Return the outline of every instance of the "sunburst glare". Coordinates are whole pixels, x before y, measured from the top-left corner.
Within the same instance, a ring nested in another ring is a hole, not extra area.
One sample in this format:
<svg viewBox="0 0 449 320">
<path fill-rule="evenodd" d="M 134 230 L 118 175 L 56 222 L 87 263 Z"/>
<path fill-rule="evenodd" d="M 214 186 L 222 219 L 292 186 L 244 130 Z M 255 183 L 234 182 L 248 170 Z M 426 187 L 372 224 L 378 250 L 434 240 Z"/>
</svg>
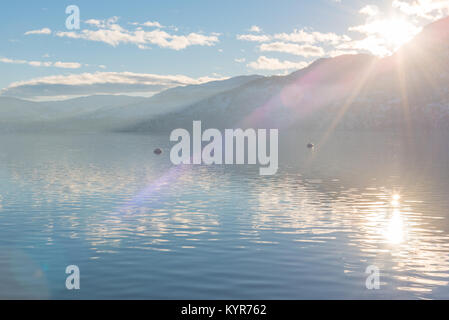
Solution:
<svg viewBox="0 0 449 320">
<path fill-rule="evenodd" d="M 404 239 L 404 224 L 399 210 L 394 210 L 393 214 L 389 221 L 388 222 L 384 235 L 388 242 L 392 244 L 400 244 Z"/>
</svg>

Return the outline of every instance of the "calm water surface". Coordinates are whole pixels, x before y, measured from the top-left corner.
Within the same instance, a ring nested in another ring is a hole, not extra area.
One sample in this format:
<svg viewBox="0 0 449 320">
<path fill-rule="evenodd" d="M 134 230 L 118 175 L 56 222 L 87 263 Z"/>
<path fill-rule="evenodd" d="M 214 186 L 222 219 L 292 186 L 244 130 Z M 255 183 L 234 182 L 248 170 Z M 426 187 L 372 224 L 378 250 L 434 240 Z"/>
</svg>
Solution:
<svg viewBox="0 0 449 320">
<path fill-rule="evenodd" d="M 295 138 L 282 140 L 278 175 L 262 178 L 254 166 L 195 166 L 173 167 L 169 160 L 168 137 L 111 134 L 107 135 L 0 135 L 0 298 L 92 299 L 97 298 L 128 299 L 293 299 L 310 298 L 341 299 L 397 298 L 428 299 L 449 298 L 449 137 L 439 134 L 409 137 L 383 133 L 347 133 L 338 133 L 312 151 L 304 147 L 308 141 L 321 141 L 318 133 L 296 133 Z M 81 291 L 68 291 L 65 287 L 65 267 L 75 264 L 81 269 Z M 377 266 L 381 272 L 381 290 L 367 290 L 365 269 L 371 265 Z M 165 153 L 158 157 L 153 154 L 154 147 L 164 147 Z"/>
</svg>

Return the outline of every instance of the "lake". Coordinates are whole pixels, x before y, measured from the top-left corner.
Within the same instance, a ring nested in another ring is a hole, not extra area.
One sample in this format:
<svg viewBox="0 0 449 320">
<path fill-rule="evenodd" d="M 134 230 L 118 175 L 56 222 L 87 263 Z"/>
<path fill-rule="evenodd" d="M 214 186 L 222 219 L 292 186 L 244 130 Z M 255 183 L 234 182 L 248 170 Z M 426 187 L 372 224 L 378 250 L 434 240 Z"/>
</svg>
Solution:
<svg viewBox="0 0 449 320">
<path fill-rule="evenodd" d="M 173 166 L 169 160 L 169 136 L 118 134 L 76 134 L 70 135 L 0 134 L 0 298 L 55 299 L 434 299 L 449 298 L 449 134 L 425 133 L 404 134 L 381 132 L 340 132 L 327 136 L 318 132 L 280 132 L 279 170 L 275 176 L 259 176 L 259 166 Z M 80 268 L 81 290 L 67 290 L 65 268 L 74 264 Z M 367 290 L 365 269 L 375 265 L 380 271 L 380 290 Z M 165 152 L 159 157 L 152 152 L 158 146 Z M 311 141 L 317 145 L 310 150 L 305 146 Z"/>
</svg>

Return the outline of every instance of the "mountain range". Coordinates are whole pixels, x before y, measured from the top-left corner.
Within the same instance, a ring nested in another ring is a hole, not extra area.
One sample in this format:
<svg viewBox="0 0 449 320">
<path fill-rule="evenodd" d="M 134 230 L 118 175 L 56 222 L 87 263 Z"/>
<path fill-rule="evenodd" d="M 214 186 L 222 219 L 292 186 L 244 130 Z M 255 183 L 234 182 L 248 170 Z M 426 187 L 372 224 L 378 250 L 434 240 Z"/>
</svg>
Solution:
<svg viewBox="0 0 449 320">
<path fill-rule="evenodd" d="M 158 132 L 170 131 L 176 128 L 190 128 L 193 120 L 201 120 L 206 127 L 221 128 L 249 127 L 260 128 L 299 128 L 325 130 L 332 128 L 359 129 L 400 129 L 409 130 L 413 127 L 432 128 L 449 128 L 449 17 L 426 26 L 421 33 L 391 56 L 382 58 L 364 54 L 344 55 L 333 58 L 320 59 L 303 69 L 284 76 L 241 76 L 226 80 L 169 89 L 149 98 L 121 96 L 93 96 L 55 102 L 32 102 L 10 97 L 0 96 L 0 131 L 22 130 L 31 131 L 44 130 L 83 131 Z"/>
</svg>

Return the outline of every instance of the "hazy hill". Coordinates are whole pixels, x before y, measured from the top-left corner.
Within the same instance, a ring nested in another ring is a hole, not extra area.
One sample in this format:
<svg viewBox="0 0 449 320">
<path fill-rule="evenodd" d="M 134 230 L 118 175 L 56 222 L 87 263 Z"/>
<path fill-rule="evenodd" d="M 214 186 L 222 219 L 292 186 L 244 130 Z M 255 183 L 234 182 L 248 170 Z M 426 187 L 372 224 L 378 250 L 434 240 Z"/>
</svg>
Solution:
<svg viewBox="0 0 449 320">
<path fill-rule="evenodd" d="M 449 128 L 449 31 L 449 17 L 427 26 L 414 40 L 407 44 L 393 56 L 381 59 L 368 55 L 345 55 L 333 58 L 318 60 L 306 68 L 284 77 L 270 77 L 257 80 L 227 92 L 216 95 L 193 105 L 184 110 L 142 121 L 125 129 L 129 131 L 167 131 L 179 127 L 190 128 L 192 120 L 202 120 L 204 125 L 210 127 L 258 127 L 327 129 L 332 128 L 361 129 L 397 129 L 410 130 L 413 126 L 423 128 Z"/>
<path fill-rule="evenodd" d="M 59 130 L 147 132 L 171 131 L 176 128 L 190 128 L 193 120 L 202 120 L 205 127 L 227 128 L 242 127 L 306 128 L 327 130 L 331 128 L 362 129 L 394 129 L 409 130 L 413 127 L 428 128 L 449 128 L 449 17 L 426 26 L 421 33 L 392 56 L 382 59 L 363 54 L 342 56 L 317 60 L 308 67 L 286 76 L 263 77 L 259 76 L 243 76 L 226 80 L 169 89 L 150 98 L 141 98 L 117 96 L 96 96 L 49 103 L 34 103 L 11 98 L 0 97 L 0 128 L 36 130 Z"/>
<path fill-rule="evenodd" d="M 173 88 L 160 93 L 149 98 L 135 97 L 116 95 L 97 95 L 60 101 L 44 102 L 33 102 L 7 97 L 0 97 L 0 130 L 20 130 L 32 131 L 36 130 L 97 131 L 111 130 L 135 123 L 142 119 L 146 119 L 170 112 L 181 110 L 190 105 L 216 94 L 230 90 L 262 77 L 254 75 L 252 76 L 242 76 L 220 81 L 215 81 L 199 85 L 193 85 Z"/>
</svg>

